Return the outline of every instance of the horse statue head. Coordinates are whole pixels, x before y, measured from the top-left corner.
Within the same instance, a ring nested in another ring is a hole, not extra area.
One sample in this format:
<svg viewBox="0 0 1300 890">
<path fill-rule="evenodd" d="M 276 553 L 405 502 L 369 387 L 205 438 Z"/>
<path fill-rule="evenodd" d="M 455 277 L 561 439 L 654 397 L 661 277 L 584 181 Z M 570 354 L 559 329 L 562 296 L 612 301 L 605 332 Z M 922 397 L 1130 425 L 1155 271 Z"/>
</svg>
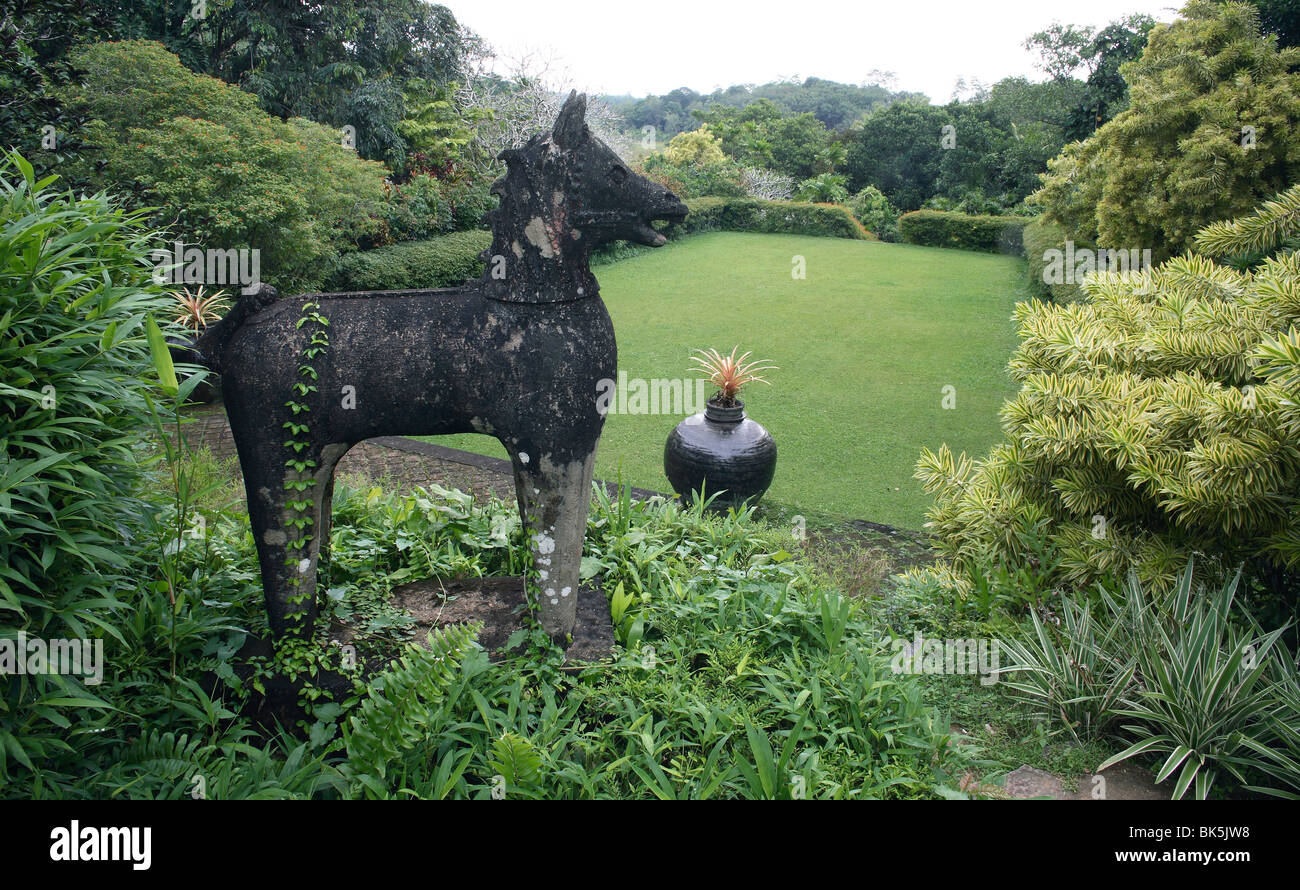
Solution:
<svg viewBox="0 0 1300 890">
<path fill-rule="evenodd" d="M 598 285 L 588 266 L 592 250 L 605 243 L 621 239 L 654 247 L 662 246 L 667 238 L 650 224 L 654 221 L 680 222 L 688 212 L 685 204 L 669 189 L 631 171 L 617 153 L 592 133 L 586 122 L 586 96 L 571 92 L 549 135 L 535 135 L 525 146 L 504 150 L 498 157 L 507 163 L 507 173 L 493 185 L 492 192 L 501 198 L 501 205 L 487 216 L 493 232 L 493 243 L 484 255 L 486 296 L 502 301 L 532 303 L 561 302 L 597 295 Z"/>
</svg>

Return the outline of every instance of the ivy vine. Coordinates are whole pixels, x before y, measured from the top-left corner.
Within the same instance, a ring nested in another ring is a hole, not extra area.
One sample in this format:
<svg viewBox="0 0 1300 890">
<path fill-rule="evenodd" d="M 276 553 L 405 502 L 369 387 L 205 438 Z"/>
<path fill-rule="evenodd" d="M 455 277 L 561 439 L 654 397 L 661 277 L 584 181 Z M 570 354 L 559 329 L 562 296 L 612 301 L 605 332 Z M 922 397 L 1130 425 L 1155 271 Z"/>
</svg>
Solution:
<svg viewBox="0 0 1300 890">
<path fill-rule="evenodd" d="M 312 362 L 327 350 L 329 320 L 322 314 L 320 302 L 309 300 L 303 304 L 296 328 L 300 330 L 310 324 L 310 336 L 302 352 L 302 362 L 298 368 L 298 378 L 292 385 L 293 396 L 285 404 L 292 412 L 293 418 L 283 424 L 289 435 L 284 444 L 289 456 L 284 466 L 294 472 L 286 475 L 284 486 L 289 495 L 286 505 L 293 515 L 288 523 L 298 534 L 286 544 L 288 551 L 285 564 L 292 570 L 289 583 L 295 587 L 301 587 L 302 580 L 299 568 L 304 552 L 313 540 L 312 498 L 306 494 L 318 483 L 313 474 L 318 464 L 303 452 L 311 447 L 309 419 L 311 394 L 317 392 L 316 381 L 319 375 Z M 299 593 L 290 600 L 301 604 L 304 594 Z"/>
</svg>

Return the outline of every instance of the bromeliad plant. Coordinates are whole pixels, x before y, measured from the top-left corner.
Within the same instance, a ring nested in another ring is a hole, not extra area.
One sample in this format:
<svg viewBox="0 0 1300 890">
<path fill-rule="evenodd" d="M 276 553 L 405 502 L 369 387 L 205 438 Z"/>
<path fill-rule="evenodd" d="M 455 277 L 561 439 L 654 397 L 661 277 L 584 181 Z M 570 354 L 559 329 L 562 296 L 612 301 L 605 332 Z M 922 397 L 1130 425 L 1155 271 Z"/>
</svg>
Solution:
<svg viewBox="0 0 1300 890">
<path fill-rule="evenodd" d="M 220 290 L 210 293 L 205 293 L 204 287 L 200 285 L 193 293 L 188 288 L 173 292 L 169 295 L 176 301 L 176 311 L 173 317 L 174 322 L 192 330 L 195 337 L 209 324 L 219 319 L 229 308 L 225 292 Z"/>
<path fill-rule="evenodd" d="M 737 358 L 738 346 L 728 355 L 723 355 L 715 349 L 696 350 L 699 354 L 692 357 L 696 367 L 718 390 L 712 399 L 724 407 L 734 407 L 738 402 L 738 395 L 742 388 L 752 382 L 769 383 L 758 374 L 764 371 L 780 369 L 762 360 L 749 361 L 750 351 Z"/>
</svg>

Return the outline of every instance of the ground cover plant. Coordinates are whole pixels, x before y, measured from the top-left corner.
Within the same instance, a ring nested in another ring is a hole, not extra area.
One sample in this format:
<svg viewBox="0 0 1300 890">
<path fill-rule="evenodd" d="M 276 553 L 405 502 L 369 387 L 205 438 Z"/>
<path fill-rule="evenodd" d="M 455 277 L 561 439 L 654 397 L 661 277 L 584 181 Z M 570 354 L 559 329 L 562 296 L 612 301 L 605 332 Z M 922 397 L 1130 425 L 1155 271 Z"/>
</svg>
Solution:
<svg viewBox="0 0 1300 890">
<path fill-rule="evenodd" d="M 518 590 L 537 567 L 515 505 L 417 479 L 428 458 L 367 442 L 353 456 L 368 469 L 400 467 L 401 479 L 340 476 L 316 592 L 321 620 L 306 636 L 273 640 L 237 463 L 189 445 L 187 397 L 212 380 L 172 355 L 234 300 L 232 281 L 156 282 L 154 248 L 177 241 L 260 252 L 265 280 L 283 291 L 435 287 L 481 273 L 500 150 L 552 125 L 563 91 L 544 69 L 491 73 L 488 47 L 443 7 L 414 0 L 354 0 L 324 4 L 217 3 L 196 18 L 186 3 L 47 0 L 0 14 L 0 127 L 26 154 L 0 157 L 0 798 L 911 799 L 1006 797 L 1022 764 L 1054 773 L 1067 797 L 1109 768 L 1173 799 L 1300 797 L 1300 184 L 1300 55 L 1281 0 L 1188 3 L 1170 25 L 1136 14 L 1099 28 L 1055 23 L 1024 41 L 1049 79 L 962 83 L 944 105 L 880 82 L 851 87 L 816 78 L 645 98 L 591 96 L 591 129 L 691 208 L 662 251 L 610 244 L 593 258 L 618 336 L 621 380 L 602 382 L 610 407 L 594 488 L 577 585 L 610 611 L 608 658 L 572 661 L 525 609 L 489 616 L 488 591 Z M 735 345 L 763 357 L 762 381 L 739 395 L 780 446 L 775 483 L 761 507 L 738 513 L 632 494 L 631 486 L 662 490 L 665 437 L 726 380 L 694 384 Z M 1090 275 L 1050 257 L 1068 243 L 1151 251 L 1155 267 Z M 330 323 L 316 298 L 298 302 L 314 336 L 286 400 L 309 394 Z M 12 655 L 31 641 L 94 661 L 61 673 Z M 494 439 L 461 435 L 436 442 L 504 456 Z M 286 449 L 306 448 L 307 416 L 286 424 Z M 304 501 L 289 503 L 299 529 L 313 524 Z M 931 658 L 958 647 L 975 665 Z"/>
<path fill-rule="evenodd" d="M 583 573 L 605 586 L 622 611 L 614 660 L 579 670 L 565 664 L 540 630 L 521 629 L 509 643 L 521 650 L 494 664 L 475 642 L 473 625 L 457 625 L 423 640 L 410 638 L 409 619 L 387 600 L 392 588 L 412 578 L 518 572 L 527 553 L 512 506 L 437 488 L 400 495 L 344 484 L 339 488 L 325 605 L 334 629 L 268 658 L 240 654 L 250 636 L 266 633 L 254 551 L 241 505 L 223 509 L 223 498 L 208 496 L 185 507 L 204 517 L 202 536 L 182 535 L 174 549 L 177 611 L 156 583 L 106 637 L 108 672 L 97 699 L 69 717 L 65 743 L 28 762 L 10 760 L 3 774 L 3 796 L 177 798 L 202 793 L 211 797 L 656 797 L 835 798 L 964 796 L 958 787 L 975 754 L 950 740 L 945 721 L 923 702 L 913 678 L 891 674 L 884 641 L 859 605 L 825 586 L 783 547 L 791 536 L 742 516 L 719 517 L 666 503 L 597 496 Z M 274 672 L 304 679 L 300 722 L 271 730 L 244 716 Z M 177 456 L 180 467 L 159 466 L 157 482 L 198 469 L 197 478 L 211 479 L 210 458 Z M 159 553 L 175 535 L 175 517 L 165 510 L 148 541 Z M 324 665 L 352 678 L 352 685 L 323 691 L 311 682 Z M 341 657 L 329 637 L 345 624 L 354 630 L 355 661 Z"/>
</svg>

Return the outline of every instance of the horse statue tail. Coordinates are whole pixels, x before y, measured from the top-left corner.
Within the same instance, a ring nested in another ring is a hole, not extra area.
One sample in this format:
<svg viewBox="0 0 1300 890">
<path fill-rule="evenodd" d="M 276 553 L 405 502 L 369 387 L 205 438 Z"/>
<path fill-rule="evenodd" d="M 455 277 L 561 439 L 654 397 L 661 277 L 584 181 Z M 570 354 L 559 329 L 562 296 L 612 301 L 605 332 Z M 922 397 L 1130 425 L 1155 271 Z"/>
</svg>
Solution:
<svg viewBox="0 0 1300 890">
<path fill-rule="evenodd" d="M 241 292 L 234 306 L 220 321 L 208 326 L 200 337 L 195 348 L 199 364 L 216 373 L 223 372 L 225 350 L 232 337 L 248 319 L 262 309 L 274 303 L 278 296 L 276 289 L 263 283 L 250 293 Z"/>
</svg>

